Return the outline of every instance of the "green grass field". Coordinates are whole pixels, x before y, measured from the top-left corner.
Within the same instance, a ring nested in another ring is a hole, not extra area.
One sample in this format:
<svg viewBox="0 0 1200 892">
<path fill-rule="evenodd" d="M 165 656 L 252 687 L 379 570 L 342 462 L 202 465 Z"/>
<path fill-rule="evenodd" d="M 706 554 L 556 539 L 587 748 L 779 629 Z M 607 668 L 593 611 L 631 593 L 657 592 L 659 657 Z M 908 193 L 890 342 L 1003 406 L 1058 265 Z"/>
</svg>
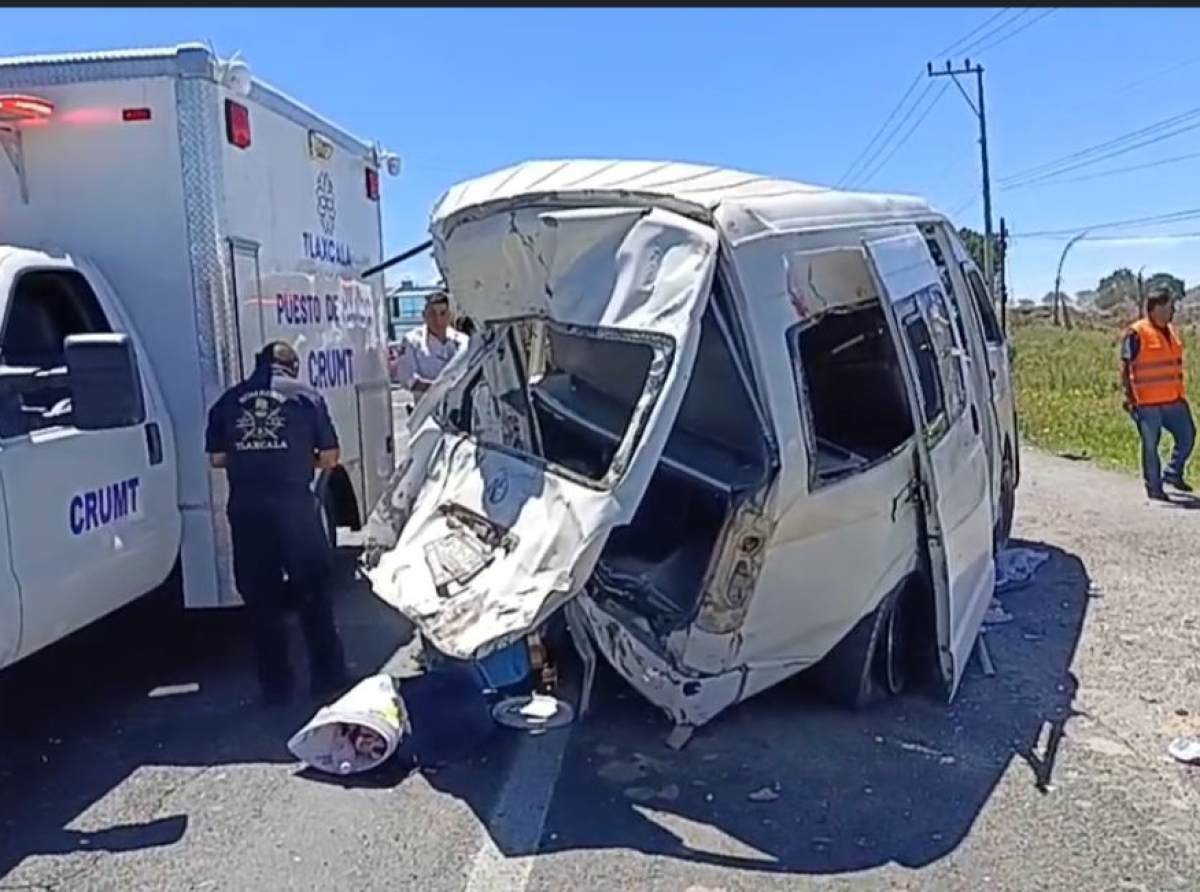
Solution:
<svg viewBox="0 0 1200 892">
<path fill-rule="evenodd" d="M 1121 395 L 1118 377 L 1118 350 L 1119 330 L 1066 330 L 1043 325 L 1017 325 L 1011 330 L 1014 343 L 1019 425 L 1026 441 L 1053 452 L 1088 457 L 1097 463 L 1133 472 L 1139 469 L 1137 433 L 1130 418 L 1121 410 Z M 1185 380 L 1193 387 L 1200 386 L 1200 346 L 1192 331 L 1185 330 Z M 1196 457 L 1189 464 L 1189 473 L 1196 470 Z M 1164 436 L 1164 455 L 1168 451 L 1169 436 Z"/>
</svg>

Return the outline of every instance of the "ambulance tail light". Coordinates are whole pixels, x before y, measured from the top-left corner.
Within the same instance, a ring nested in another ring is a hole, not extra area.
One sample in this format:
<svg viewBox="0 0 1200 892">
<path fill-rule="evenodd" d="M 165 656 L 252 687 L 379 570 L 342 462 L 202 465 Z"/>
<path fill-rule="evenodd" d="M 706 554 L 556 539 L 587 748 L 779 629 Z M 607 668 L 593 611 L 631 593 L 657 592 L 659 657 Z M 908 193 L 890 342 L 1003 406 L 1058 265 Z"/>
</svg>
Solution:
<svg viewBox="0 0 1200 892">
<path fill-rule="evenodd" d="M 146 107 L 137 107 L 135 108 L 123 108 L 121 114 L 123 122 L 138 122 L 151 120 L 152 116 L 151 109 Z"/>
<path fill-rule="evenodd" d="M 0 121 L 14 122 L 31 121 L 43 121 L 49 119 L 55 110 L 53 104 L 47 100 L 25 94 L 0 94 Z"/>
<path fill-rule="evenodd" d="M 245 150 L 250 147 L 252 141 L 249 112 L 246 106 L 240 104 L 230 99 L 225 99 L 225 120 L 227 141 L 236 148 Z"/>
<path fill-rule="evenodd" d="M 365 170 L 365 180 L 366 194 L 369 200 L 378 202 L 380 193 L 379 190 L 379 180 L 378 171 L 368 166 Z"/>
</svg>

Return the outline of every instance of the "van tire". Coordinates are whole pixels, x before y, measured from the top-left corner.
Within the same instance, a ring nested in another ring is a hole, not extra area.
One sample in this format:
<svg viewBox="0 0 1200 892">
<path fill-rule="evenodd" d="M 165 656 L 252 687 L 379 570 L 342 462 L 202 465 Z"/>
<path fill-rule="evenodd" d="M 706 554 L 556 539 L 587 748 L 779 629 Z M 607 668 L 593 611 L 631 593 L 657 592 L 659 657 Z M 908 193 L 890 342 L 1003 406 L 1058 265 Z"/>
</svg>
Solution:
<svg viewBox="0 0 1200 892">
<path fill-rule="evenodd" d="M 859 621 L 851 630 L 811 671 L 822 698 L 837 706 L 854 710 L 864 709 L 901 694 L 908 688 L 914 651 L 912 633 L 915 629 L 910 610 L 914 588 L 908 578 L 885 597 L 877 609 Z"/>
<path fill-rule="evenodd" d="M 994 553 L 998 554 L 1007 547 L 1014 526 L 1016 494 L 1016 476 L 1010 443 L 1005 443 L 1001 469 L 1001 480 L 996 522 L 994 528 Z"/>
<path fill-rule="evenodd" d="M 882 620 L 872 659 L 872 672 L 877 683 L 888 697 L 897 697 L 903 694 L 908 687 L 910 662 L 909 626 L 906 608 L 907 599 L 904 594 L 891 600 L 891 605 Z"/>
</svg>

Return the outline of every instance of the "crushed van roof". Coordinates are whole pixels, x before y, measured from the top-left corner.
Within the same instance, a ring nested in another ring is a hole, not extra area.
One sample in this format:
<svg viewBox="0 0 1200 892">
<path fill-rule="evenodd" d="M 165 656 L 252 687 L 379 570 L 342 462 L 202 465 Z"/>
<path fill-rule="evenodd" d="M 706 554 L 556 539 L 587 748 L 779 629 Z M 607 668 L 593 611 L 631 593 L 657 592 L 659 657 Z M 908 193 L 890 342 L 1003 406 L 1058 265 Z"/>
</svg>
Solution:
<svg viewBox="0 0 1200 892">
<path fill-rule="evenodd" d="M 485 213 L 488 205 L 527 197 L 533 199 L 540 197 L 581 201 L 611 199 L 638 200 L 667 206 L 689 215 L 710 218 L 740 241 L 762 230 L 783 230 L 852 223 L 856 221 L 907 220 L 939 213 L 927 202 L 915 196 L 845 191 L 732 169 L 670 161 L 564 159 L 529 161 L 455 184 L 440 198 L 431 215 L 431 230 L 443 230 L 456 216 L 475 210 Z"/>
</svg>

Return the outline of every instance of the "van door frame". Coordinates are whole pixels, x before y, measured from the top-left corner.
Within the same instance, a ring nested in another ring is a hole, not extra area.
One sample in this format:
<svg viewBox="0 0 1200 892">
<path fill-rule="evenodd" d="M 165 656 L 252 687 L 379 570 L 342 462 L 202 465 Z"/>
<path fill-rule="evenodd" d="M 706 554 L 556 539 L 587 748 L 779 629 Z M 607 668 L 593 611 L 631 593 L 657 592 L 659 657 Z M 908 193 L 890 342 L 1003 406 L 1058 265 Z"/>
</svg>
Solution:
<svg viewBox="0 0 1200 892">
<path fill-rule="evenodd" d="M 865 257 L 880 296 L 884 314 L 903 360 L 905 385 L 916 430 L 918 489 L 925 519 L 926 552 L 936 606 L 939 664 L 949 700 L 953 698 L 960 684 L 994 590 L 995 574 L 992 533 L 994 524 L 987 456 L 977 414 L 971 404 L 979 398 L 968 370 L 962 369 L 966 405 L 956 418 L 940 415 L 941 424 L 929 431 L 924 415 L 915 357 L 896 311 L 897 304 L 914 299 L 926 289 L 942 290 L 942 281 L 919 226 L 910 224 L 867 231 L 862 240 Z M 982 477 L 976 499 L 951 530 L 943 513 L 948 504 L 964 496 L 960 486 L 943 488 L 937 471 L 940 459 L 948 450 L 952 472 L 977 465 L 972 475 Z M 909 254 L 917 254 L 925 260 L 899 265 L 891 276 L 881 266 L 879 248 L 890 244 Z M 945 391 L 941 362 L 937 363 L 939 384 Z M 917 310 L 923 318 L 927 315 L 917 299 Z M 934 329 L 926 317 L 931 334 Z"/>
</svg>

